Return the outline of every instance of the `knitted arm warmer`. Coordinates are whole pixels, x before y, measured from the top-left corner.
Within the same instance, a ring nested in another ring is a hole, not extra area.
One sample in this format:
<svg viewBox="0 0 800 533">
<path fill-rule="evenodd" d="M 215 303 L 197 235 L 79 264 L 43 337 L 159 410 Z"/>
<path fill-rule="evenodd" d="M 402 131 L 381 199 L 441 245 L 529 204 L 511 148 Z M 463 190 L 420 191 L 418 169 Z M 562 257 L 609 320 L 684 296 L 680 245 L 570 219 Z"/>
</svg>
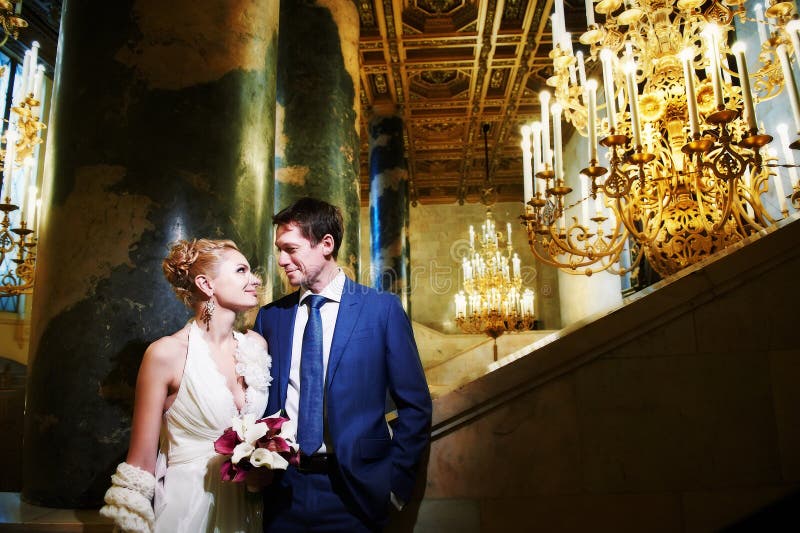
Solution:
<svg viewBox="0 0 800 533">
<path fill-rule="evenodd" d="M 125 532 L 142 533 L 149 533 L 153 530 L 155 518 L 152 503 L 155 486 L 155 479 L 153 475 L 139 468 L 124 462 L 119 464 L 115 473 L 111 478 L 113 484 L 107 491 L 104 498 L 106 505 L 101 508 L 100 514 L 114 520 L 118 528 Z"/>
</svg>

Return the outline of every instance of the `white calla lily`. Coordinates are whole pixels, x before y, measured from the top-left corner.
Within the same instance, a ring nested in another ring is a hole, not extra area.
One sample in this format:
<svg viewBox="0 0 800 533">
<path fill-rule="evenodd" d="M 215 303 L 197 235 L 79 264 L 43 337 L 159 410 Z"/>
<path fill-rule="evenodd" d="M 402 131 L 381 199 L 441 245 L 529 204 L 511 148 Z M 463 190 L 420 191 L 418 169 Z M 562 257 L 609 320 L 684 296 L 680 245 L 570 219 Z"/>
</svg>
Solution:
<svg viewBox="0 0 800 533">
<path fill-rule="evenodd" d="M 232 427 L 236 432 L 238 436 L 244 443 L 253 444 L 267 433 L 268 429 L 266 423 L 256 423 L 256 414 L 249 413 L 242 416 L 233 418 L 232 423 Z"/>
<path fill-rule="evenodd" d="M 250 463 L 255 467 L 259 467 L 270 464 L 271 456 L 272 452 L 264 448 L 258 448 L 253 451 L 250 457 Z"/>
<path fill-rule="evenodd" d="M 289 465 L 288 461 L 280 455 L 276 453 L 272 453 L 273 461 L 271 467 L 274 470 L 286 470 Z"/>
<path fill-rule="evenodd" d="M 268 469 L 281 469 L 285 470 L 288 466 L 289 462 L 279 454 L 268 450 L 264 448 L 257 448 L 252 454 L 250 458 L 251 464 L 256 467 L 264 467 Z"/>
<path fill-rule="evenodd" d="M 241 459 L 249 457 L 253 453 L 255 449 L 254 445 L 248 442 L 242 442 L 235 447 L 232 454 L 231 461 L 233 464 L 237 464 Z"/>
<path fill-rule="evenodd" d="M 297 431 L 297 427 L 296 422 L 291 420 L 287 420 L 282 424 L 280 432 L 280 436 L 286 440 L 290 445 L 294 443 Z"/>
<path fill-rule="evenodd" d="M 251 456 L 250 459 L 251 464 L 255 467 L 264 467 L 271 468 L 273 458 L 272 460 L 273 453 L 265 448 L 257 448 Z"/>
</svg>

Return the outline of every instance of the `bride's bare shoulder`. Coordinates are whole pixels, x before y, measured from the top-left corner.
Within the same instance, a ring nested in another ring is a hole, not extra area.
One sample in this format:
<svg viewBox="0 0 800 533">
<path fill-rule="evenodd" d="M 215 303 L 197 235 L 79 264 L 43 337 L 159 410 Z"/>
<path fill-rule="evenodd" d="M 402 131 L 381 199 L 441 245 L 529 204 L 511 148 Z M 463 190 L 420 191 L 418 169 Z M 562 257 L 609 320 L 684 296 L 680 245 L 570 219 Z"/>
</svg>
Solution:
<svg viewBox="0 0 800 533">
<path fill-rule="evenodd" d="M 172 334 L 160 338 L 150 344 L 145 353 L 145 357 L 161 363 L 172 363 L 178 360 L 184 360 L 188 346 L 188 335 L 191 324 L 187 324 L 185 327 Z"/>
</svg>

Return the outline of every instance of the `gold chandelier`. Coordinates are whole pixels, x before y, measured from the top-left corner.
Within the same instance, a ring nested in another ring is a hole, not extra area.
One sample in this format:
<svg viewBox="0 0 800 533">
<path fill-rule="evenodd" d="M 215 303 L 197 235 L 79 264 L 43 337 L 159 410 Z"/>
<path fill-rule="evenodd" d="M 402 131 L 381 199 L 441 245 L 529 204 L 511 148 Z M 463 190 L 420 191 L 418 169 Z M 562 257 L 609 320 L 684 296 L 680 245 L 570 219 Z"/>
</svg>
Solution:
<svg viewBox="0 0 800 533">
<path fill-rule="evenodd" d="M 564 26 L 563 0 L 556 0 L 553 23 L 553 75 L 547 82 L 554 90 L 552 107 L 548 91 L 541 94 L 542 121 L 522 127 L 522 144 L 526 210 L 522 217 L 535 257 L 568 273 L 589 275 L 604 270 L 622 275 L 635 269 L 644 256 L 659 275 L 667 276 L 775 223 L 760 197 L 769 191 L 769 177 L 773 175 L 782 217 L 789 215 L 780 175 L 771 172 L 775 157 L 765 149 L 773 138 L 758 129 L 754 104 L 774 97 L 785 87 L 790 97 L 797 129 L 800 133 L 800 107 L 789 61 L 789 47 L 800 50 L 793 3 L 773 1 L 765 13 L 755 12 L 762 41 L 760 70 L 749 76 L 742 44 L 727 46 L 735 15 L 745 23 L 744 0 L 709 1 L 703 0 L 602 0 L 596 4 L 587 0 L 587 30 L 579 39 L 589 53 L 574 51 L 571 39 Z M 582 196 L 569 204 L 561 150 L 561 117 L 588 139 L 588 165 L 582 171 Z M 596 64 L 602 67 L 604 106 L 597 106 L 598 81 L 587 77 L 587 70 Z M 800 209 L 800 192 L 794 168 L 790 170 L 793 206 Z M 788 139 L 783 142 L 787 166 L 794 166 Z M 567 211 L 580 205 L 582 216 L 567 217 Z M 553 114 L 553 150 L 550 146 L 549 116 Z M 606 148 L 606 162 L 601 164 L 597 146 Z M 630 242 L 630 260 L 619 258 Z M 728 66 L 727 55 L 735 56 L 736 68 Z M 589 198 L 594 199 L 595 213 L 589 213 Z M 773 32 L 765 32 L 769 19 Z M 541 185 L 535 191 L 534 175 Z M 603 21 L 595 23 L 595 11 Z"/>
<path fill-rule="evenodd" d="M 3 174 L 0 209 L 4 215 L 0 224 L 0 265 L 4 264 L 7 256 L 14 265 L 0 272 L 0 296 L 11 296 L 33 292 L 36 257 L 36 230 L 40 201 L 37 196 L 35 158 L 36 147 L 42 142 L 41 131 L 46 127 L 39 119 L 44 82 L 44 67 L 37 64 L 39 43 L 34 42 L 31 50 L 26 52 L 23 64 L 23 72 L 19 87 L 21 95 L 11 109 L 13 115 L 1 139 L 5 146 L 0 152 L 0 170 Z"/>
<path fill-rule="evenodd" d="M 533 329 L 535 321 L 534 312 L 534 293 L 529 289 L 522 289 L 521 260 L 514 251 L 511 241 L 511 224 L 507 223 L 505 233 L 498 231 L 490 207 L 495 192 L 489 177 L 488 145 L 487 134 L 490 125 L 484 123 L 483 128 L 485 149 L 486 181 L 482 195 L 483 204 L 487 205 L 486 219 L 482 225 L 480 234 L 476 235 L 473 225 L 469 227 L 469 252 L 462 260 L 461 268 L 463 289 L 455 295 L 456 323 L 463 332 L 485 334 L 494 339 L 494 360 L 498 357 L 496 339 L 505 332 L 523 331 Z"/>
<path fill-rule="evenodd" d="M 0 41 L 0 46 L 4 46 L 9 37 L 16 39 L 18 38 L 19 30 L 28 26 L 27 21 L 21 16 L 22 0 L 0 0 L 0 24 L 4 33 L 3 37 Z"/>
</svg>

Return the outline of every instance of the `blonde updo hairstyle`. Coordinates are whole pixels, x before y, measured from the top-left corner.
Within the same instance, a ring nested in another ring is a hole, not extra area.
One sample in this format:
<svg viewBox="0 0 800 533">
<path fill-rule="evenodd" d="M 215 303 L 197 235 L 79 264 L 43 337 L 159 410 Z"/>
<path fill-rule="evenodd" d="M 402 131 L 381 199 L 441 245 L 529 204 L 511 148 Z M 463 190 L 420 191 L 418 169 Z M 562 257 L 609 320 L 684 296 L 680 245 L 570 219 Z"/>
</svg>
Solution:
<svg viewBox="0 0 800 533">
<path fill-rule="evenodd" d="M 197 275 L 217 276 L 218 266 L 222 259 L 223 253 L 227 250 L 239 250 L 232 240 L 218 240 L 201 238 L 189 241 L 185 240 L 180 240 L 172 244 L 168 256 L 163 260 L 162 267 L 164 274 L 178 297 L 188 308 L 194 308 L 196 304 L 207 299 L 194 282 Z"/>
</svg>

